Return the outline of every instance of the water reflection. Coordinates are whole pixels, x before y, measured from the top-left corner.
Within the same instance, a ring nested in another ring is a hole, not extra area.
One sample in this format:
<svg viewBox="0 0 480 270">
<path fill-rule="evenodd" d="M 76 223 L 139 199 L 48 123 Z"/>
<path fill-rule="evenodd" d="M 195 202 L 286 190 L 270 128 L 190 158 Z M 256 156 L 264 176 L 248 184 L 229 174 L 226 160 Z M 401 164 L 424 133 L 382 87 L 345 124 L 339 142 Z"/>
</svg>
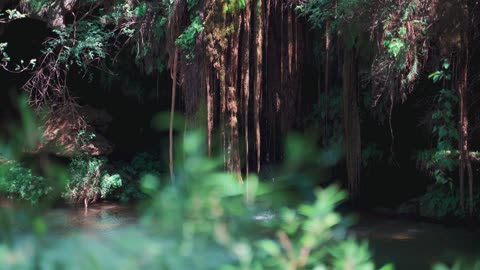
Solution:
<svg viewBox="0 0 480 270">
<path fill-rule="evenodd" d="M 82 230 L 109 230 L 135 224 L 138 219 L 138 215 L 136 214 L 135 207 L 131 206 L 107 202 L 101 202 L 90 206 L 86 209 L 82 207 L 72 208 L 65 208 L 55 209 L 49 212 L 46 217 L 49 222 L 51 227 L 58 231 L 68 232 Z"/>
<path fill-rule="evenodd" d="M 354 234 L 359 238 L 368 240 L 377 265 L 392 262 L 396 265 L 396 269 L 431 269 L 432 264 L 440 261 L 449 263 L 459 258 L 476 259 L 480 253 L 480 231 L 471 232 L 461 228 L 449 228 L 442 225 L 364 214 L 360 214 L 358 224 L 349 230 L 349 234 Z M 139 218 L 133 206 L 123 205 L 114 203 L 105 202 L 92 205 L 86 210 L 82 207 L 67 207 L 50 210 L 45 216 L 50 226 L 50 240 L 62 238 L 67 234 L 78 233 L 77 237 L 84 239 L 87 243 L 93 241 L 99 241 L 103 243 L 108 239 L 117 239 L 111 236 L 121 234 L 123 241 L 130 233 L 132 241 L 141 237 L 149 237 L 138 224 Z M 267 210 L 256 212 L 252 217 L 252 222 L 263 222 L 277 218 L 276 212 Z M 30 242 L 27 235 L 19 234 L 17 238 L 17 244 L 24 243 L 21 253 L 16 254 L 14 260 L 22 258 L 22 254 L 28 254 L 31 247 L 25 244 Z M 135 226 L 135 230 L 128 229 Z"/>
<path fill-rule="evenodd" d="M 351 229 L 351 233 L 353 233 L 362 239 L 367 239 L 374 254 L 374 259 L 377 264 L 381 264 L 389 262 L 394 262 L 397 269 L 430 269 L 433 264 L 440 261 L 452 263 L 457 259 L 461 258 L 470 261 L 477 259 L 480 253 L 480 231 L 468 231 L 463 228 L 450 228 L 440 224 L 435 224 L 402 219 L 387 218 L 373 215 L 364 214 L 360 215 L 359 223 Z"/>
</svg>

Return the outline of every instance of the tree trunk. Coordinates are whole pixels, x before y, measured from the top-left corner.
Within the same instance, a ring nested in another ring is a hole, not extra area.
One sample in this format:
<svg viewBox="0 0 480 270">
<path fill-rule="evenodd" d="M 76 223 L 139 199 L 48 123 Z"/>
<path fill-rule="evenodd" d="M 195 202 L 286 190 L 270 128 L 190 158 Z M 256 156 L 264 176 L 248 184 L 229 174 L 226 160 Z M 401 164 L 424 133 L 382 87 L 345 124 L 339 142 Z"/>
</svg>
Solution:
<svg viewBox="0 0 480 270">
<path fill-rule="evenodd" d="M 251 6 L 249 0 L 245 0 L 246 8 L 243 14 L 243 34 L 242 47 L 243 51 L 242 55 L 243 59 L 242 66 L 242 83 L 243 95 L 244 103 L 243 101 L 244 113 L 244 129 L 245 151 L 245 172 L 247 184 L 248 184 L 249 164 L 249 129 L 248 127 L 249 123 L 248 119 L 249 117 L 248 108 L 249 110 L 250 82 L 250 36 L 251 32 L 250 25 L 250 21 L 251 17 L 250 12 Z"/>
<path fill-rule="evenodd" d="M 330 60 L 330 51 L 331 41 L 330 37 L 329 28 L 330 22 L 328 21 L 326 22 L 325 33 L 325 55 L 326 53 L 325 62 L 324 80 L 325 102 L 324 107 L 326 111 L 325 113 L 324 134 L 324 146 L 327 146 L 328 140 L 328 120 L 329 114 L 328 116 L 329 88 L 329 82 Z"/>
<path fill-rule="evenodd" d="M 470 22 L 469 1 L 465 0 L 463 3 L 463 12 L 464 18 L 461 37 L 461 41 L 462 47 L 459 54 L 458 67 L 459 65 L 457 83 L 459 102 L 459 137 L 460 163 L 459 167 L 460 195 L 460 206 L 462 211 L 466 211 L 465 204 L 464 186 L 465 168 L 467 171 L 468 176 L 469 204 L 469 215 L 473 216 L 473 174 L 470 157 L 469 156 L 469 147 L 468 140 L 469 132 L 468 127 L 469 127 L 467 103 L 468 97 L 468 72 L 469 60 Z"/>
<path fill-rule="evenodd" d="M 262 1 L 264 0 L 257 0 L 257 3 L 255 11 L 255 41 L 256 51 L 255 58 L 256 56 L 255 71 L 254 101 L 254 116 L 255 128 L 256 140 L 257 162 L 257 173 L 260 173 L 261 165 L 261 142 L 260 119 L 261 93 L 262 81 L 262 56 L 263 34 L 263 19 L 262 12 L 263 8 Z"/>
<path fill-rule="evenodd" d="M 343 71 L 343 111 L 346 154 L 346 160 L 348 180 L 348 188 L 353 201 L 356 202 L 359 198 L 359 189 L 361 160 L 361 145 L 360 122 L 358 103 L 357 74 L 356 65 L 356 54 L 354 48 L 344 48 Z"/>
</svg>

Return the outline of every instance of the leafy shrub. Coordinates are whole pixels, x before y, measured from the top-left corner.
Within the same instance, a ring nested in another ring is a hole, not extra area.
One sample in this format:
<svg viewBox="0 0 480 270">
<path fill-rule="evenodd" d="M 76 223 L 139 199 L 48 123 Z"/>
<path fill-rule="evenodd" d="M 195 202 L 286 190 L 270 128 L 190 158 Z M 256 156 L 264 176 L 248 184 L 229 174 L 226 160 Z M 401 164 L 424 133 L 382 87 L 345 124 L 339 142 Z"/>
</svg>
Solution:
<svg viewBox="0 0 480 270">
<path fill-rule="evenodd" d="M 63 196 L 71 202 L 78 202 L 85 201 L 88 203 L 94 202 L 99 199 L 119 199 L 124 202 L 134 199 L 139 199 L 144 198 L 144 194 L 140 190 L 138 186 L 138 181 L 125 181 L 123 177 L 119 174 L 109 174 L 106 169 L 107 160 L 103 158 L 92 157 L 81 155 L 73 158 L 68 168 L 68 179 Z M 49 182 L 42 176 L 37 175 L 30 169 L 19 163 L 10 161 L 7 163 L 0 163 L 0 194 L 4 194 L 13 199 L 17 199 L 29 202 L 36 205 L 43 197 L 51 194 L 53 189 Z M 157 176 L 159 175 L 159 170 L 155 167 L 158 161 L 153 161 L 153 156 L 148 154 L 141 154 L 134 159 L 130 165 L 122 168 L 121 172 L 128 171 L 129 174 L 134 174 L 139 178 L 150 170 Z"/>
<path fill-rule="evenodd" d="M 106 56 L 106 48 L 108 40 L 113 37 L 113 32 L 105 31 L 100 21 L 79 21 L 76 27 L 69 25 L 63 29 L 53 29 L 53 32 L 58 35 L 58 38 L 49 40 L 47 44 L 48 45 L 46 53 L 53 53 L 55 49 L 61 47 L 62 51 L 58 56 L 58 62 L 66 63 L 67 67 L 74 64 L 86 70 L 89 63 L 98 59 L 104 59 Z M 75 36 L 77 39 L 73 41 L 72 36 Z"/>
<path fill-rule="evenodd" d="M 119 174 L 115 174 L 111 175 L 107 173 L 102 176 L 100 185 L 100 189 L 101 197 L 104 198 L 108 198 L 108 196 L 113 193 L 111 192 L 122 187 L 123 182 L 121 177 Z"/>
<path fill-rule="evenodd" d="M 8 162 L 10 163 L 0 165 L 0 192 L 4 193 L 11 198 L 29 202 L 36 205 L 43 197 L 47 196 L 52 192 L 52 188 L 48 183 L 44 177 L 36 175 L 32 170 L 23 166 L 19 163 L 13 162 Z"/>
<path fill-rule="evenodd" d="M 122 186 L 122 187 L 119 193 L 118 198 L 122 203 L 133 201 L 137 201 L 141 200 L 145 198 L 145 195 L 140 189 L 137 182 L 125 182 Z"/>
<path fill-rule="evenodd" d="M 369 251 L 367 243 L 360 244 L 353 238 L 345 239 L 345 226 L 341 224 L 342 217 L 334 211 L 339 202 L 346 198 L 346 194 L 333 186 L 316 191 L 316 201 L 311 204 L 302 204 L 296 209 L 283 208 L 278 222 L 274 227 L 277 239 L 255 240 L 250 243 L 253 259 L 249 268 L 254 268 L 255 265 L 261 265 L 261 269 L 374 269 L 371 253 Z M 240 261 L 245 258 L 239 257 Z"/>
<path fill-rule="evenodd" d="M 99 197 L 100 191 L 100 171 L 105 162 L 101 159 L 95 158 L 89 159 L 84 157 L 78 156 L 73 159 L 69 167 L 70 177 L 67 190 L 66 195 L 72 202 L 84 200 L 91 201 L 95 201 Z"/>
<path fill-rule="evenodd" d="M 137 176 L 140 178 L 147 174 L 151 174 L 160 175 L 162 166 L 160 159 L 157 155 L 145 152 L 136 155 L 129 164 L 119 164 L 120 170 L 130 175 Z"/>
<path fill-rule="evenodd" d="M 125 202 L 133 200 L 139 200 L 144 199 L 146 194 L 140 190 L 139 180 L 147 175 L 152 175 L 159 178 L 162 174 L 161 168 L 164 167 L 161 162 L 161 158 L 157 155 L 151 153 L 143 152 L 138 154 L 134 157 L 130 163 L 122 162 L 115 163 L 115 167 L 117 167 L 119 172 L 123 177 L 124 182 L 120 191 L 118 197 L 120 201 Z"/>
<path fill-rule="evenodd" d="M 417 159 L 423 164 L 423 168 L 432 173 L 435 179 L 438 183 L 451 185 L 453 181 L 450 175 L 458 165 L 458 155 L 456 152 L 459 136 L 453 108 L 459 102 L 454 90 L 442 88 L 435 97 L 434 100 L 436 105 L 432 114 L 432 134 L 436 139 L 436 148 L 420 152 Z M 431 74 L 429 76 L 435 83 L 442 80 L 451 80 L 451 75 L 448 69 L 450 65 L 445 59 L 442 65 L 442 69 Z"/>
<path fill-rule="evenodd" d="M 435 184 L 429 189 L 421 199 L 420 202 L 421 215 L 431 217 L 442 218 L 450 216 L 454 216 L 460 218 L 464 218 L 466 214 L 459 209 L 460 197 L 459 191 L 455 188 L 447 185 L 441 184 Z M 480 192 L 474 192 L 474 209 L 478 209 L 480 205 Z"/>
<path fill-rule="evenodd" d="M 420 204 L 422 215 L 441 218 L 456 213 L 456 215 L 462 215 L 457 211 L 459 200 L 459 193 L 445 185 L 435 185 L 429 189 L 421 199 Z"/>
<path fill-rule="evenodd" d="M 164 257 L 159 256 L 157 263 L 167 269 L 341 269 L 375 269 L 367 244 L 361 244 L 350 238 L 344 242 L 346 235 L 345 228 L 340 215 L 334 211 L 337 205 L 346 198 L 346 193 L 340 191 L 334 186 L 316 190 L 314 203 L 302 204 L 295 208 L 282 207 L 283 198 L 276 202 L 275 197 L 285 198 L 283 192 L 279 192 L 277 183 L 275 189 L 267 183 L 259 182 L 257 177 L 251 175 L 246 186 L 238 183 L 231 174 L 221 172 L 221 161 L 207 158 L 200 154 L 204 139 L 199 133 L 185 136 L 185 157 L 183 169 L 176 173 L 176 186 L 170 185 L 158 191 L 158 182 L 151 175 L 143 179 L 142 185 L 147 193 L 153 194 L 151 203 L 143 218 L 144 223 L 149 225 L 154 232 L 176 240 L 164 245 L 164 254 L 172 254 Z M 261 210 L 256 202 L 268 194 L 270 208 L 278 210 L 278 219 L 254 222 L 252 215 Z M 287 161 L 301 163 L 298 158 L 288 156 Z M 300 164 L 290 164 L 288 168 L 294 168 Z M 225 259 L 213 259 L 212 253 L 219 257 Z M 200 264 L 193 264 L 190 262 L 203 262 Z M 290 147 L 298 144 L 290 143 Z"/>
<path fill-rule="evenodd" d="M 111 175 L 106 172 L 105 165 L 107 161 L 105 158 L 101 158 L 82 156 L 77 156 L 72 161 L 69 167 L 70 178 L 65 196 L 72 202 L 78 202 L 83 200 L 87 204 L 93 202 L 100 198 L 108 198 L 116 192 L 123 185 L 121 175 L 115 174 Z"/>
<path fill-rule="evenodd" d="M 307 269 L 352 269 L 369 270 L 375 268 L 367 244 L 346 237 L 344 220 L 334 209 L 347 195 L 333 186 L 317 190 L 315 202 L 292 208 L 280 207 L 278 218 L 265 221 L 254 221 L 251 214 L 257 210 L 258 204 L 254 202 L 266 196 L 270 199 L 277 188 L 261 182 L 254 176 L 250 176 L 248 185 L 240 185 L 232 175 L 222 171 L 221 161 L 208 158 L 191 150 L 184 149 L 186 155 L 184 170 L 176 172 L 177 184 L 159 190 L 159 182 L 154 175 L 146 175 L 142 182 L 143 190 L 152 196 L 142 220 L 146 227 L 134 226 L 121 231 L 113 231 L 101 238 L 84 236 L 64 237 L 52 241 L 50 245 L 25 245 L 32 249 L 26 254 L 22 247 L 12 248 L 0 242 L 0 264 L 7 269 L 121 269 Z M 196 149 L 203 145 L 204 138 L 189 137 L 185 140 Z M 37 218 L 34 223 L 38 229 L 43 223 Z M 92 169 L 99 165 L 98 161 L 92 161 Z M 390 264 L 380 269 L 394 269 Z M 19 255 L 21 259 L 10 260 L 15 255 Z M 444 265 L 435 269 L 449 269 Z M 24 256 L 33 252 L 34 256 Z M 29 238 L 33 241 L 42 238 Z M 81 165 L 85 161 L 77 161 Z"/>
</svg>

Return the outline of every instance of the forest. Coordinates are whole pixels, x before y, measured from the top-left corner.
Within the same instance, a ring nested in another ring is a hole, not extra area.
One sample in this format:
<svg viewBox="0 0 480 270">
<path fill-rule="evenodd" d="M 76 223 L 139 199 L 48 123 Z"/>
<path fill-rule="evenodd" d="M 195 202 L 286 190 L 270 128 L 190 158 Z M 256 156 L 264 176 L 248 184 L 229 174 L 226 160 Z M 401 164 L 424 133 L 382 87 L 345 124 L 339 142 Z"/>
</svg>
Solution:
<svg viewBox="0 0 480 270">
<path fill-rule="evenodd" d="M 480 108 L 480 19 L 480 3 L 476 0 L 0 0 L 0 264 L 0 269 L 339 269 L 382 270 L 405 269 L 480 269 Z"/>
</svg>

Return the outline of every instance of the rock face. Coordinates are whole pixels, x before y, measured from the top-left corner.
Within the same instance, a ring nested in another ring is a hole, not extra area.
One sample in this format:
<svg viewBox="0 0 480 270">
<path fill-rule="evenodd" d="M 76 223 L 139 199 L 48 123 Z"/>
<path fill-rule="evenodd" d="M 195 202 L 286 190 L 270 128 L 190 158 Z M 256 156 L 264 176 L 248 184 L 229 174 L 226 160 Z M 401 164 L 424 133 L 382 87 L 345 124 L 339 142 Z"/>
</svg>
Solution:
<svg viewBox="0 0 480 270">
<path fill-rule="evenodd" d="M 79 115 L 75 117 L 60 115 L 56 115 L 50 116 L 45 125 L 41 143 L 34 152 L 48 152 L 63 157 L 72 157 L 80 153 L 93 156 L 109 155 L 113 150 L 113 145 L 103 136 L 98 133 L 98 131 L 106 131 L 111 118 L 106 112 L 86 106 L 79 109 Z"/>
<path fill-rule="evenodd" d="M 51 1 L 44 4 L 38 10 L 28 1 L 23 0 L 18 3 L 17 8 L 23 13 L 28 14 L 28 17 L 44 21 L 49 24 L 50 27 L 55 28 L 57 27 L 64 28 L 65 24 L 64 19 L 65 15 L 71 13 L 74 7 L 77 3 L 77 0 L 69 0 Z"/>
<path fill-rule="evenodd" d="M 22 13 L 27 15 L 27 17 L 45 22 L 51 28 L 65 28 L 68 23 L 66 17 L 74 12 L 84 9 L 90 10 L 94 10 L 100 6 L 106 9 L 108 9 L 116 3 L 114 0 L 93 1 L 79 0 L 54 0 L 44 1 L 44 3 L 39 5 L 33 5 L 30 0 L 0 0 L 0 9 L 4 9 L 6 7 L 16 9 Z M 124 2 L 132 6 L 132 0 L 128 0 Z"/>
</svg>

